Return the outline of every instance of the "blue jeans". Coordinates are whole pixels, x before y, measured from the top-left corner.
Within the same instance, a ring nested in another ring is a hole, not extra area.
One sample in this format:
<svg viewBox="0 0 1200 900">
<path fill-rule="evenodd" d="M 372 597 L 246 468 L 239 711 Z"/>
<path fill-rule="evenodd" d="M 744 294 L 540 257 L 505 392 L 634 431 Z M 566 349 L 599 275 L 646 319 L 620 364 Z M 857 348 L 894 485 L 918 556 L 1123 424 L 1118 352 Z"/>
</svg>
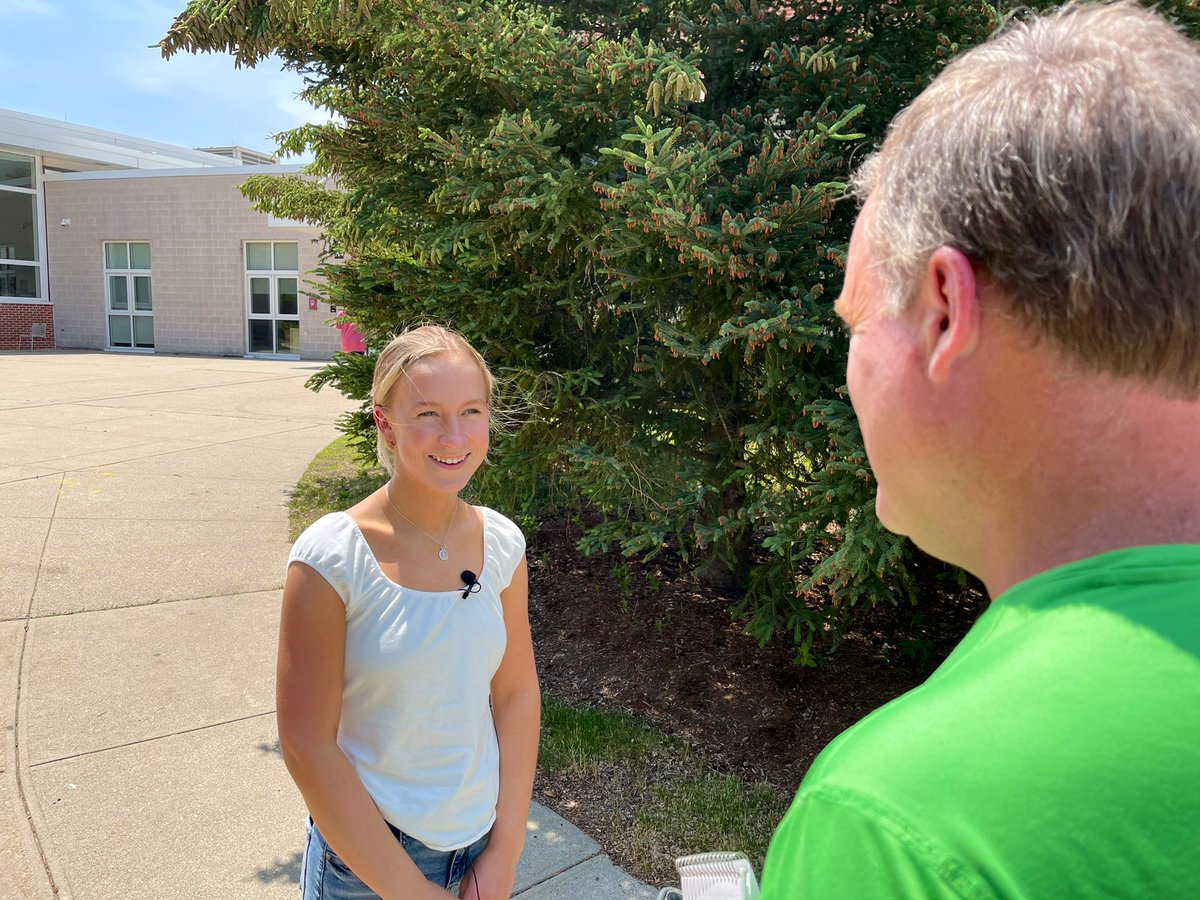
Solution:
<svg viewBox="0 0 1200 900">
<path fill-rule="evenodd" d="M 302 900 L 373 900 L 379 896 L 359 879 L 329 846 L 315 825 L 309 820 L 307 841 L 300 876 Z M 402 847 L 428 881 L 455 892 L 464 876 L 488 843 L 488 834 L 469 846 L 452 851 L 441 851 L 430 848 L 414 838 L 389 825 Z"/>
</svg>

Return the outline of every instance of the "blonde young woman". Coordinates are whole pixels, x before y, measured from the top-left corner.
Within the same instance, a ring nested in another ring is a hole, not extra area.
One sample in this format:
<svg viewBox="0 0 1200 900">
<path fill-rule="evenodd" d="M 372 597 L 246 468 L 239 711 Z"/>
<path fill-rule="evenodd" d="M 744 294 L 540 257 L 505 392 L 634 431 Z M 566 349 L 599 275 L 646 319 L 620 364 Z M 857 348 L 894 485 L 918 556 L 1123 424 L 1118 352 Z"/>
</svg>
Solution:
<svg viewBox="0 0 1200 900">
<path fill-rule="evenodd" d="M 491 509 L 466 505 L 458 496 L 487 455 L 494 382 L 484 360 L 460 335 L 442 327 L 423 326 L 397 336 L 378 357 L 372 393 L 380 460 L 392 475 L 387 484 L 354 507 L 319 519 L 298 539 L 289 558 L 282 611 L 277 694 L 279 732 L 284 759 L 309 808 L 310 821 L 301 879 L 303 900 L 463 898 L 493 900 L 509 897 L 525 834 L 536 758 L 540 704 L 527 611 L 528 587 L 523 535 L 511 521 Z"/>
</svg>

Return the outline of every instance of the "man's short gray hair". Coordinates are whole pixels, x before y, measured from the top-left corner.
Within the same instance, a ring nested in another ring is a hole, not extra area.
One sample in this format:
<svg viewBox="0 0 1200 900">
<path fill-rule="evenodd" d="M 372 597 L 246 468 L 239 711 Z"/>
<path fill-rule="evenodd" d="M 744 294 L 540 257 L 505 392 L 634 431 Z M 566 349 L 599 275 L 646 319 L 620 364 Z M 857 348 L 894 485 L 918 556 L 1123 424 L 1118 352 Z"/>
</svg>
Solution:
<svg viewBox="0 0 1200 900">
<path fill-rule="evenodd" d="M 860 198 L 873 197 L 873 213 L 866 224 L 896 311 L 904 306 L 911 286 L 936 247 L 953 246 L 981 265 L 1000 289 L 1009 312 L 1039 338 L 1058 348 L 1073 368 L 1151 382 L 1178 396 L 1200 397 L 1200 50 L 1160 16 L 1130 2 L 1107 5 L 1069 5 L 1055 14 L 1021 22 L 956 60 L 894 121 L 883 147 L 856 173 L 852 186 Z"/>
</svg>

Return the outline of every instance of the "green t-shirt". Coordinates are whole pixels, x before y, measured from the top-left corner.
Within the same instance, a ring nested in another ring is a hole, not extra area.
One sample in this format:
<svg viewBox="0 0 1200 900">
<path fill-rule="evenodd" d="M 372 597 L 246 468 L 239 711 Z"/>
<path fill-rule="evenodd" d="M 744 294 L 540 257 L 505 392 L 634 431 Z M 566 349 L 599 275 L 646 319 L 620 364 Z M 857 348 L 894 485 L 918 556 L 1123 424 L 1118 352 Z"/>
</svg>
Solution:
<svg viewBox="0 0 1200 900">
<path fill-rule="evenodd" d="M 997 598 L 943 665 L 923 685 L 876 711 L 833 741 L 814 763 L 770 845 L 763 877 L 762 900 L 853 898 L 1200 898 L 1200 544 L 1123 549 L 1047 571 L 1015 586 Z"/>
</svg>

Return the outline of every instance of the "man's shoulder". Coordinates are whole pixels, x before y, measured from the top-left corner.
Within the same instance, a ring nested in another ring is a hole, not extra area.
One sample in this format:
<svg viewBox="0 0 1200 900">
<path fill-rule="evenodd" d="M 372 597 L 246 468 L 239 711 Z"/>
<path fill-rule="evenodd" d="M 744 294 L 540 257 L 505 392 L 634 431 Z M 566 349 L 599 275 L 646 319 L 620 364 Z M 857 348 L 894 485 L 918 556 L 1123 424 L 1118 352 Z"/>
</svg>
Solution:
<svg viewBox="0 0 1200 900">
<path fill-rule="evenodd" d="M 832 742 L 813 764 L 804 785 L 826 784 L 852 788 L 860 784 L 895 792 L 904 800 L 908 792 L 989 791 L 1019 764 L 1054 770 L 1087 759 L 1118 755 L 1111 742 L 1146 752 L 1175 742 L 1183 729 L 1200 727 L 1200 649 L 1196 642 L 1200 595 L 1141 583 L 1126 604 L 1097 604 L 1085 593 L 1047 608 L 990 608 L 955 651 L 925 683 L 871 713 Z"/>
<path fill-rule="evenodd" d="M 923 685 L 880 708 L 833 741 L 813 764 L 773 845 L 775 885 L 814 865 L 814 857 L 836 859 L 833 834 L 858 847 L 878 846 L 884 871 L 896 866 L 916 880 L 915 894 L 940 897 L 938 885 L 949 885 L 955 896 L 977 896 L 961 885 L 1007 885 L 1045 896 L 1063 895 L 1064 884 L 1122 883 L 1121 860 L 1138 856 L 1168 892 L 1190 869 L 1196 828 L 1200 828 L 1200 746 L 1191 737 L 1200 732 L 1200 660 L 1177 629 L 1181 608 L 1195 615 L 1195 605 L 1160 602 L 1160 591 L 1139 589 L 1136 597 L 1145 613 L 1078 594 L 1052 606 L 991 609 L 945 664 Z M 857 864 L 849 859 L 820 864 L 842 880 Z M 1085 839 L 1090 852 L 1078 854 L 1078 842 Z"/>
<path fill-rule="evenodd" d="M 882 784 L 892 793 L 903 794 L 909 786 L 918 787 L 928 785 L 930 777 L 960 757 L 962 744 L 972 739 L 962 725 L 959 709 L 972 707 L 969 696 L 973 691 L 970 684 L 931 684 L 927 682 L 877 709 L 835 738 L 816 759 L 805 778 L 801 793 L 819 788 L 828 791 L 856 790 L 865 786 L 876 792 Z"/>
<path fill-rule="evenodd" d="M 791 807 L 773 838 L 764 873 L 763 897 L 779 900 L 818 896 L 839 900 L 862 897 L 995 898 L 965 860 L 970 858 L 955 839 L 954 823 L 962 821 L 961 801 L 973 807 L 978 801 L 964 798 L 962 786 L 948 788 L 944 776 L 962 768 L 971 751 L 969 737 L 949 731 L 938 696 L 923 686 L 884 706 L 835 739 L 812 765 Z"/>
</svg>

